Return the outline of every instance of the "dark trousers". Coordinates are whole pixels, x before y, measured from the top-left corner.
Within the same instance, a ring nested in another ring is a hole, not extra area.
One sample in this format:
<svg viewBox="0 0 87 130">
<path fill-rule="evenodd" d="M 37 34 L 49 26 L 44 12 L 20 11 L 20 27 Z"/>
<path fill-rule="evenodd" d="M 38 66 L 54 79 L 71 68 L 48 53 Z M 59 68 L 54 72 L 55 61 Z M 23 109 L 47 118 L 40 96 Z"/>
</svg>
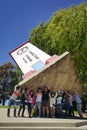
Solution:
<svg viewBox="0 0 87 130">
<path fill-rule="evenodd" d="M 62 108 L 62 104 L 57 104 L 57 108 L 58 116 L 61 117 L 63 116 Z"/>
<path fill-rule="evenodd" d="M 25 111 L 25 103 L 22 103 L 20 104 L 20 107 L 18 111 L 18 116 L 20 116 L 21 109 L 22 110 L 22 116 L 24 116 L 24 111 Z M 22 110 L 23 109 L 23 110 Z"/>
<path fill-rule="evenodd" d="M 27 103 L 28 109 L 28 113 L 29 117 L 30 117 L 32 109 L 32 104 L 31 103 Z"/>
<path fill-rule="evenodd" d="M 69 117 L 70 115 L 69 116 L 70 112 L 70 105 L 69 104 L 65 104 L 64 108 L 65 110 L 65 117 Z"/>
<path fill-rule="evenodd" d="M 74 117 L 73 106 L 70 106 L 69 116 L 72 117 Z"/>
</svg>

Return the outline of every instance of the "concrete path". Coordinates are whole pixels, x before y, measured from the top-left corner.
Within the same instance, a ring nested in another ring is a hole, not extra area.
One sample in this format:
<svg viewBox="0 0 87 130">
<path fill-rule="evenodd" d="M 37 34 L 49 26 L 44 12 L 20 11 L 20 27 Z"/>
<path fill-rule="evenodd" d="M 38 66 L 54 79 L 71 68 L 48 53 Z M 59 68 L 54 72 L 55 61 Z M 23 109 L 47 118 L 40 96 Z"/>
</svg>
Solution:
<svg viewBox="0 0 87 130">
<path fill-rule="evenodd" d="M 0 130 L 20 130 L 18 129 L 24 130 L 28 130 L 26 129 L 33 130 L 40 130 L 38 129 L 43 130 L 43 129 L 45 130 L 49 129 L 49 130 L 53 129 L 51 130 L 87 130 L 87 118 L 81 119 L 68 119 L 52 118 L 28 118 L 27 116 L 28 114 L 26 109 L 25 114 L 26 118 L 19 117 L 15 118 L 13 116 L 13 109 L 11 109 L 11 116 L 9 119 L 7 116 L 7 109 L 4 109 L 0 108 Z"/>
</svg>

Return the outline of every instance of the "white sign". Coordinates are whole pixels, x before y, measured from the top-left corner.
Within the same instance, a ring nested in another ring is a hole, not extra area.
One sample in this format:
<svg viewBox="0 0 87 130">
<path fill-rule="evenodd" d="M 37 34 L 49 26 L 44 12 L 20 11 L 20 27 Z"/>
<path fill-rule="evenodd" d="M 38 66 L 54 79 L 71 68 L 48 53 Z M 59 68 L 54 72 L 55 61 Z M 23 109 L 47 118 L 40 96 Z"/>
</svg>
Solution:
<svg viewBox="0 0 87 130">
<path fill-rule="evenodd" d="M 25 74 L 30 71 L 33 70 L 37 71 L 38 70 L 45 66 L 45 64 L 46 60 L 50 58 L 50 56 L 38 48 L 33 45 L 29 42 L 27 42 L 25 43 L 14 50 L 10 52 L 10 54 L 16 63 L 20 68 L 22 70 L 23 74 Z"/>
</svg>

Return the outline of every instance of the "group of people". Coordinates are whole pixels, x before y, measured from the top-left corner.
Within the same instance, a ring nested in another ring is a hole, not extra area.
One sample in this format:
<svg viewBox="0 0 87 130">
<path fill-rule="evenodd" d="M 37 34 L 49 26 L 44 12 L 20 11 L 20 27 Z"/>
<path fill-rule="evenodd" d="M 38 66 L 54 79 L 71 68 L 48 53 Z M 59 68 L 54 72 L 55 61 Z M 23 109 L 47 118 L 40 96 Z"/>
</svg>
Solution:
<svg viewBox="0 0 87 130">
<path fill-rule="evenodd" d="M 63 91 L 58 90 L 52 91 L 49 89 L 47 85 L 46 85 L 42 87 L 38 87 L 37 91 L 35 92 L 34 90 L 27 88 L 20 88 L 18 85 L 15 91 L 13 93 L 9 100 L 8 105 L 7 116 L 10 117 L 10 109 L 13 104 L 14 108 L 14 117 L 25 117 L 25 115 L 24 113 L 27 105 L 28 115 L 29 118 L 34 117 L 59 117 L 61 118 L 66 117 L 70 118 L 74 117 L 73 104 L 74 100 L 76 102 L 77 108 L 78 113 L 81 118 L 83 117 L 82 110 L 81 111 L 82 106 L 82 102 L 80 97 L 78 93 L 72 93 L 74 92 L 67 90 L 69 91 Z M 17 106 L 17 100 L 19 97 L 20 101 L 18 113 L 17 112 L 16 110 Z"/>
</svg>

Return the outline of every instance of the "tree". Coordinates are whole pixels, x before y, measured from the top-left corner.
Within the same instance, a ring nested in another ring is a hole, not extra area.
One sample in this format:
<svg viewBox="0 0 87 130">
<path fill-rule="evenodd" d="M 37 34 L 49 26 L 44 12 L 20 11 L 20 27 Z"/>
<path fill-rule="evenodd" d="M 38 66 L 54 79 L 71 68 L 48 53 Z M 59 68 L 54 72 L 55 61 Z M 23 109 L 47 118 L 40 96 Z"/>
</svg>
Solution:
<svg viewBox="0 0 87 130">
<path fill-rule="evenodd" d="M 84 91 L 86 91 L 87 93 L 87 57 L 86 59 L 87 51 L 87 3 L 83 3 L 78 6 L 70 6 L 69 8 L 65 9 L 61 9 L 54 13 L 54 15 L 44 24 L 40 24 L 35 28 L 32 31 L 31 29 L 30 42 L 31 42 L 38 47 L 44 51 L 51 55 L 56 54 L 60 55 L 61 54 L 66 51 L 68 51 L 70 52 L 77 70 L 77 72 L 82 82 L 84 87 Z"/>
<path fill-rule="evenodd" d="M 18 85 L 20 75 L 20 71 L 17 71 L 18 68 L 13 65 L 9 62 L 7 63 L 3 64 L 5 65 L 0 66 L 0 97 L 3 101 L 3 105 L 5 105 L 5 100 L 9 97 L 7 96 L 11 95 L 14 89 L 14 87 L 17 83 Z M 21 81 L 21 78 L 20 79 Z"/>
</svg>

